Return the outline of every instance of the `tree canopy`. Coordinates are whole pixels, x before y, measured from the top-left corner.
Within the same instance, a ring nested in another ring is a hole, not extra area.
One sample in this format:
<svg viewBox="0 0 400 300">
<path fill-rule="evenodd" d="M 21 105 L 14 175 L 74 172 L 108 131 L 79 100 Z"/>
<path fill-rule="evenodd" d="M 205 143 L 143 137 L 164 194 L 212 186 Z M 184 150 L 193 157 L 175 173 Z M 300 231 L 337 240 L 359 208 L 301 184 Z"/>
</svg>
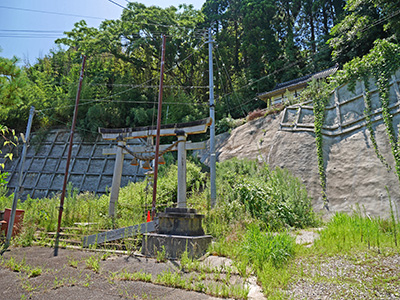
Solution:
<svg viewBox="0 0 400 300">
<path fill-rule="evenodd" d="M 89 27 L 83 19 L 55 42 L 64 46 L 52 50 L 33 64 L 20 68 L 16 66 L 16 61 L 0 58 L 0 113 L 3 125 L 22 130 L 31 105 L 35 106 L 38 113 L 34 124 L 35 128 L 68 125 L 72 117 L 82 54 L 88 56 L 79 111 L 79 131 L 87 134 L 97 132 L 97 127 L 130 127 L 154 124 L 158 89 L 162 34 L 167 35 L 163 123 L 180 122 L 202 118 L 208 115 L 208 56 L 207 31 L 210 27 L 213 33 L 217 130 L 219 120 L 229 115 L 235 118 L 246 116 L 249 112 L 267 105 L 254 99 L 257 93 L 265 92 L 281 82 L 294 79 L 331 66 L 338 62 L 342 64 L 368 53 L 376 39 L 386 39 L 398 44 L 400 20 L 399 0 L 206 0 L 201 10 L 196 10 L 190 5 L 162 8 L 130 1 L 119 19 L 103 21 L 98 28 Z"/>
</svg>

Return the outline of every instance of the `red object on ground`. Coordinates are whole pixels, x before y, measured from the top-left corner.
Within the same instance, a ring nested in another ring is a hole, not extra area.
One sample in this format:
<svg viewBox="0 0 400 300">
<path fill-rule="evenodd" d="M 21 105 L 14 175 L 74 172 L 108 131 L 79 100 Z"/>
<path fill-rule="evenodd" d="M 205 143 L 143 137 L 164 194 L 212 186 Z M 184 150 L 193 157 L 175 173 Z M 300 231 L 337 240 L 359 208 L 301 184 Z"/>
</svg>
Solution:
<svg viewBox="0 0 400 300">
<path fill-rule="evenodd" d="M 151 220 L 150 211 L 148 211 L 147 216 L 147 222 L 150 222 Z"/>
<path fill-rule="evenodd" d="M 6 236 L 5 232 L 6 232 L 8 224 L 5 220 L 1 220 L 0 222 L 0 237 L 2 233 L 1 232 L 4 232 L 4 237 Z"/>
<path fill-rule="evenodd" d="M 15 213 L 14 225 L 13 226 L 12 236 L 13 236 L 17 235 L 20 231 L 22 227 L 23 220 L 24 214 L 24 210 L 18 209 L 17 209 Z M 11 213 L 11 209 L 6 208 L 4 214 L 4 221 L 7 223 L 3 223 L 1 227 L 2 231 L 4 231 L 6 237 L 8 230 L 8 224 L 10 219 Z"/>
</svg>

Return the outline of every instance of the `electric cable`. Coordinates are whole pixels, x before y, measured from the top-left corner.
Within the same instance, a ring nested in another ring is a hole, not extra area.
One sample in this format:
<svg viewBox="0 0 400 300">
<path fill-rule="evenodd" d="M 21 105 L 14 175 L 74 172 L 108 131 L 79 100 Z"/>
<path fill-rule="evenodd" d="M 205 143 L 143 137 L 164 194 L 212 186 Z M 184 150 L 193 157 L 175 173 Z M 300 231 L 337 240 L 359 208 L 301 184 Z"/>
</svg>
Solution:
<svg viewBox="0 0 400 300">
<path fill-rule="evenodd" d="M 129 84 L 106 84 L 108 83 L 100 84 L 101 83 L 97 84 L 92 83 L 87 85 L 94 86 L 104 86 L 123 87 L 134 87 L 149 88 L 149 89 L 153 88 L 157 88 L 160 86 L 158 85 L 148 85 L 148 86 Z M 192 86 L 172 85 L 165 85 L 164 88 L 179 89 L 207 89 L 210 87 L 208 86 Z"/>
<path fill-rule="evenodd" d="M 216 46 L 217 52 L 221 60 L 223 68 L 224 71 L 225 69 L 225 73 L 230 84 L 231 88 L 233 92 L 233 94 L 240 106 L 240 108 L 245 117 L 246 115 L 246 113 L 241 104 L 240 100 L 234 90 L 233 84 L 229 74 L 227 70 L 222 56 L 219 51 L 219 48 Z"/>
<path fill-rule="evenodd" d="M 121 8 L 126 9 L 127 9 L 127 8 L 112 0 L 106 0 L 113 4 Z"/>
<path fill-rule="evenodd" d="M 328 49 L 330 47 L 327 45 L 323 45 L 325 46 L 321 47 L 319 52 L 311 55 L 308 57 L 304 57 L 297 60 L 271 73 L 256 80 L 254 80 L 239 88 L 236 91 L 240 90 L 241 90 L 269 77 L 285 70 L 307 59 L 312 58 L 317 55 L 326 48 Z M 120 94 L 125 93 L 133 89 L 133 88 L 140 87 L 140 86 L 133 87 L 124 91 L 102 98 L 93 100 L 85 103 L 86 104 L 90 104 L 88 103 L 103 101 L 112 97 Z M 400 9 L 392 14 L 386 17 L 382 18 L 380 22 L 382 22 L 395 16 L 400 13 Z M 361 30 L 366 30 L 370 28 L 379 24 L 378 20 L 371 25 L 367 26 Z M 225 97 L 230 95 L 235 92 L 233 91 L 220 96 Z M 191 53 L 191 54 L 181 61 L 182 62 L 191 57 L 195 53 Z M 170 68 L 165 72 L 168 72 L 175 68 L 179 62 L 177 62 L 174 67 Z M 158 78 L 154 78 L 147 81 L 142 84 L 145 84 L 154 80 Z M 244 103 L 248 103 L 255 99 L 253 98 Z M 49 110 L 55 108 L 44 109 L 39 111 Z M 182 103 L 168 103 L 171 104 L 184 104 Z M 6 7 L 0 6 L 0 8 L 10 8 Z M 202 48 L 205 43 L 204 43 L 199 47 Z M 134 103 L 133 101 L 129 101 L 130 103 Z M 145 103 L 151 103 L 150 101 Z M 69 106 L 63 106 L 66 107 L 71 107 Z M 112 100 L 107 100 L 110 101 Z M 240 104 L 243 105 L 245 104 Z M 240 106 L 235 106 L 238 107 Z"/>
<path fill-rule="evenodd" d="M 222 89 L 223 94 L 227 94 L 227 89 L 226 91 L 224 83 L 222 79 L 222 75 L 220 69 L 218 61 L 216 57 L 214 57 L 216 66 L 217 66 L 217 71 L 220 76 L 218 76 L 219 81 Z M 227 109 L 228 107 L 229 114 L 231 114 L 231 108 L 230 101 L 229 97 L 220 97 L 223 99 L 227 99 L 228 104 Z M 232 103 L 232 107 L 233 105 L 235 103 Z"/>
<path fill-rule="evenodd" d="M 155 77 L 152 77 L 154 78 L 148 80 L 141 84 L 137 85 L 134 86 L 130 88 L 114 94 L 98 99 L 89 100 L 89 102 L 86 102 L 85 105 L 90 103 L 97 102 L 104 100 L 109 99 L 112 97 L 126 93 L 136 88 L 139 88 L 146 85 L 151 82 L 159 78 Z M 192 53 L 183 59 L 175 63 L 175 66 L 172 67 L 166 71 L 164 72 L 167 73 L 176 68 L 177 64 L 181 63 L 191 57 L 195 53 Z M 52 107 L 50 108 L 42 109 L 42 111 L 53 110 L 51 109 L 56 109 L 56 107 Z M 65 108 L 72 107 L 69 105 L 65 105 L 67 106 L 59 107 L 60 108 Z M 200 46 L 199 50 L 203 47 L 205 43 L 204 43 Z M 198 44 L 200 44 L 200 40 Z M 147 102 L 145 103 L 149 103 L 151 102 Z"/>
<path fill-rule="evenodd" d="M 48 14 L 58 15 L 76 17 L 85 18 L 103 20 L 107 18 L 96 17 L 92 16 L 81 15 L 75 14 L 63 13 L 47 11 L 33 9 L 21 8 L 12 7 L 0 5 L 0 8 L 15 10 L 25 11 L 32 12 Z"/>
<path fill-rule="evenodd" d="M 385 22 L 383 21 L 389 20 L 389 19 L 394 17 L 399 14 L 400 14 L 400 9 L 383 18 L 376 20 L 373 22 L 368 26 L 360 30 L 360 33 L 362 33 L 371 28 L 379 24 Z"/>
<path fill-rule="evenodd" d="M 22 8 L 12 7 L 0 5 L 0 8 L 15 10 L 31 12 L 47 14 L 66 16 L 72 17 L 76 17 L 89 19 L 106 20 L 107 18 L 83 15 L 66 13 L 62 13 L 58 12 L 41 10 Z M 137 22 L 131 21 L 132 24 L 136 24 L 149 25 L 158 26 L 168 28 L 175 28 L 190 29 L 195 30 L 196 28 L 195 27 L 191 27 L 175 25 L 170 25 L 145 22 Z M 115 5 L 128 9 L 128 8 L 121 6 L 116 3 L 114 3 Z M 109 0 L 111 4 L 114 1 Z"/>
</svg>

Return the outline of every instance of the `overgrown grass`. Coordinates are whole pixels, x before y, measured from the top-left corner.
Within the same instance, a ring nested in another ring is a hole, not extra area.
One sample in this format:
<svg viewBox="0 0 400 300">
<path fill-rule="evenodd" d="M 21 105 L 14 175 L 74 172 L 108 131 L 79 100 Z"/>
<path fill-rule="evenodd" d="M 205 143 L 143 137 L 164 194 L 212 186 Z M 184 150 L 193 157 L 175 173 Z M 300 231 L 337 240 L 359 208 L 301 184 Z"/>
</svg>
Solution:
<svg viewBox="0 0 400 300">
<path fill-rule="evenodd" d="M 314 251 L 332 255 L 340 253 L 350 253 L 354 251 L 360 251 L 373 250 L 380 253 L 386 249 L 397 249 L 398 238 L 396 233 L 400 228 L 399 224 L 395 220 L 385 219 L 378 217 L 371 217 L 363 213 L 358 209 L 351 215 L 341 213 L 337 213 L 327 225 L 326 229 L 321 232 L 320 237 L 315 243 Z"/>
<path fill-rule="evenodd" d="M 248 228 L 240 247 L 241 251 L 240 256 L 252 263 L 255 268 L 261 270 L 270 262 L 274 267 L 278 268 L 287 264 L 290 259 L 294 257 L 295 249 L 295 238 L 285 233 L 280 233 L 274 234 L 270 232 L 264 232 L 260 231 L 259 227 L 253 225 Z"/>
<path fill-rule="evenodd" d="M 286 297 L 285 289 L 295 280 L 305 276 L 296 264 L 297 259 L 311 259 L 345 254 L 351 256 L 354 252 L 378 255 L 388 255 L 399 252 L 399 237 L 400 227 L 395 205 L 390 201 L 391 214 L 389 220 L 370 216 L 358 208 L 351 214 L 338 213 L 327 223 L 312 247 L 307 248 L 296 244 L 292 232 L 298 228 L 304 228 L 321 224 L 312 209 L 310 200 L 303 185 L 286 170 L 276 169 L 271 171 L 266 165 L 260 166 L 255 162 L 234 160 L 218 164 L 217 172 L 218 202 L 215 208 L 209 209 L 209 188 L 206 184 L 206 174 L 201 172 L 201 167 L 192 162 L 188 162 L 188 206 L 196 208 L 199 212 L 205 214 L 204 226 L 207 233 L 215 236 L 214 243 L 210 246 L 209 253 L 232 257 L 235 270 L 244 278 L 254 274 L 268 299 L 281 299 Z M 185 255 L 181 256 L 182 274 L 167 272 L 160 274 L 157 278 L 145 273 L 119 274 L 117 280 L 140 280 L 208 293 L 216 296 L 246 298 L 246 288 L 242 286 L 233 287 L 225 280 L 233 270 L 208 269 Z M 88 193 L 79 195 L 69 189 L 65 207 L 63 226 L 72 226 L 77 222 L 90 222 L 97 228 L 111 228 L 112 224 L 107 215 L 109 199 L 107 195 L 98 198 Z M 14 244 L 28 245 L 37 226 L 49 231 L 55 230 L 57 219 L 59 200 L 57 196 L 49 199 L 29 199 L 23 203 L 19 203 L 18 207 L 26 210 L 23 235 L 13 240 Z M 147 206 L 150 202 L 145 190 L 146 182 L 129 185 L 121 189 L 115 226 L 121 227 L 145 221 Z M 161 170 L 158 211 L 174 203 L 176 196 L 177 169 L 175 165 Z M 99 265 L 100 257 L 94 256 L 85 261 L 86 266 L 96 272 L 100 272 Z M 0 199 L 0 209 L 11 204 L 12 198 L 3 196 Z M 182 273 L 192 271 L 199 272 L 198 278 L 184 279 Z M 206 285 L 202 282 L 207 278 L 216 278 L 217 285 Z M 160 249 L 158 260 L 163 261 L 163 253 Z M 71 261 L 70 265 L 77 265 L 76 261 Z"/>
<path fill-rule="evenodd" d="M 187 184 L 188 206 L 195 208 L 201 213 L 206 214 L 205 227 L 207 232 L 215 236 L 225 236 L 231 229 L 230 224 L 240 220 L 244 225 L 255 222 L 265 230 L 267 224 L 273 230 L 291 227 L 304 227 L 315 224 L 317 220 L 312 210 L 310 201 L 304 188 L 297 179 L 290 175 L 288 171 L 277 169 L 272 171 L 266 166 L 258 166 L 255 162 L 235 160 L 220 163 L 217 170 L 218 190 L 218 204 L 215 209 L 209 210 L 209 190 L 206 184 L 207 180 L 207 174 L 201 171 L 201 166 L 189 161 L 187 165 Z M 90 223 L 82 229 L 90 233 L 103 229 L 118 228 L 144 222 L 151 203 L 151 188 L 146 190 L 146 182 L 131 183 L 120 190 L 116 216 L 114 223 L 108 216 L 109 195 L 98 197 L 89 193 L 78 194 L 69 186 L 66 195 L 62 222 L 61 227 L 76 227 L 78 223 Z M 31 246 L 35 233 L 38 228 L 47 232 L 56 232 L 58 216 L 59 195 L 44 199 L 28 199 L 22 203 L 18 202 L 18 208 L 25 210 L 23 233 L 13 240 L 14 245 Z M 171 165 L 161 169 L 158 186 L 157 205 L 158 212 L 169 206 L 173 206 L 176 201 L 177 189 L 177 165 Z M 0 199 L 0 210 L 11 206 L 13 198 L 2 195 Z"/>
<path fill-rule="evenodd" d="M 82 226 L 83 233 L 90 233 L 97 232 L 102 229 L 119 228 L 141 223 L 146 221 L 147 211 L 151 209 L 151 202 L 152 192 L 151 188 L 146 191 L 146 186 L 147 182 L 138 182 L 129 184 L 120 190 L 116 215 L 114 222 L 108 216 L 109 195 L 104 195 L 100 197 L 90 193 L 85 193 L 79 194 L 69 185 L 67 190 L 61 227 L 77 227 L 77 223 L 89 223 L 89 226 Z M 14 245 L 25 246 L 30 246 L 34 238 L 34 234 L 38 228 L 47 232 L 55 232 L 57 228 L 58 217 L 60 201 L 58 194 L 50 198 L 38 199 L 33 199 L 29 197 L 23 203 L 19 201 L 17 207 L 25 210 L 22 233 L 12 240 Z M 177 168 L 174 164 L 167 168 L 161 169 L 161 174 L 158 186 L 157 201 L 157 210 L 161 211 L 168 206 L 172 206 L 176 202 L 177 188 Z M 204 211 L 207 206 L 207 201 L 204 196 L 200 191 L 205 191 L 206 174 L 201 172 L 201 167 L 191 162 L 188 162 L 187 171 L 187 177 L 188 195 L 194 197 L 194 202 L 198 201 L 196 207 Z M 12 206 L 13 197 L 4 195 L 0 195 L 0 210 Z"/>
</svg>

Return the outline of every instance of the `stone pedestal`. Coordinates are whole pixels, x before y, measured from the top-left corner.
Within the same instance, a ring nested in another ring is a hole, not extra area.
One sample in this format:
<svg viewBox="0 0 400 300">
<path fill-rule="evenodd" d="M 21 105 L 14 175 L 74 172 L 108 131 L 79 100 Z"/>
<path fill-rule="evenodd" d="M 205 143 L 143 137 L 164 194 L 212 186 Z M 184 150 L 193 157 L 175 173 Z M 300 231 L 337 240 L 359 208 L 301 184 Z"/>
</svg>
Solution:
<svg viewBox="0 0 400 300">
<path fill-rule="evenodd" d="M 158 214 L 159 226 L 157 233 L 151 233 L 143 235 L 142 250 L 142 254 L 149 256 L 156 256 L 158 251 L 159 252 L 163 251 L 163 246 L 164 246 L 166 258 L 173 259 L 179 259 L 184 251 L 187 251 L 190 257 L 199 257 L 205 254 L 206 250 L 212 239 L 211 235 L 204 235 L 204 231 L 202 227 L 202 220 L 204 216 L 196 213 L 195 209 L 179 208 L 167 208 L 164 213 Z"/>
</svg>

